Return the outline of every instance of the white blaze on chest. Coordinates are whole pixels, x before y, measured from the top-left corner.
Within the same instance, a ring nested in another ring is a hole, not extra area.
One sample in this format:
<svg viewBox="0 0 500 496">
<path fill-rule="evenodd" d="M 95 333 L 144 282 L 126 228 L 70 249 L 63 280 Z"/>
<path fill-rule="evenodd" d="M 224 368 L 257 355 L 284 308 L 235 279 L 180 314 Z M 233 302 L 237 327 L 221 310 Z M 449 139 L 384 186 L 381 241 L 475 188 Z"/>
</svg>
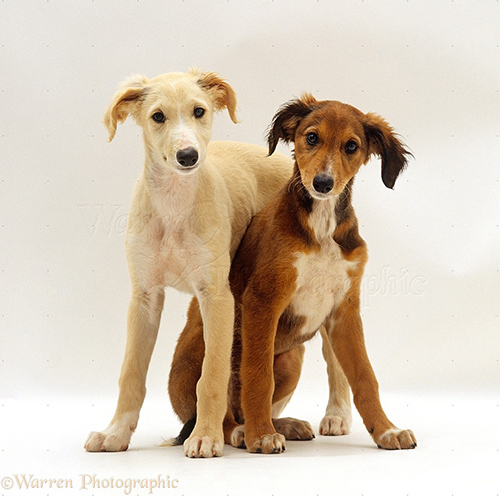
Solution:
<svg viewBox="0 0 500 496">
<path fill-rule="evenodd" d="M 341 254 L 340 247 L 332 240 L 330 246 L 322 248 L 320 252 L 310 254 L 298 253 L 295 265 L 297 272 L 297 288 L 291 304 L 294 314 L 305 317 L 306 321 L 301 332 L 306 333 L 312 332 L 318 329 L 327 317 L 342 301 L 350 286 L 350 279 L 347 271 L 353 264 L 344 260 Z"/>
<path fill-rule="evenodd" d="M 321 202 L 311 214 L 309 224 L 321 246 L 320 251 L 308 254 L 301 252 L 297 253 L 295 265 L 297 272 L 296 290 L 291 305 L 294 315 L 306 317 L 301 333 L 309 333 L 317 330 L 328 316 L 341 302 L 350 287 L 349 269 L 354 267 L 356 263 L 345 260 L 342 254 L 340 246 L 332 238 L 336 225 L 332 202 Z"/>
</svg>

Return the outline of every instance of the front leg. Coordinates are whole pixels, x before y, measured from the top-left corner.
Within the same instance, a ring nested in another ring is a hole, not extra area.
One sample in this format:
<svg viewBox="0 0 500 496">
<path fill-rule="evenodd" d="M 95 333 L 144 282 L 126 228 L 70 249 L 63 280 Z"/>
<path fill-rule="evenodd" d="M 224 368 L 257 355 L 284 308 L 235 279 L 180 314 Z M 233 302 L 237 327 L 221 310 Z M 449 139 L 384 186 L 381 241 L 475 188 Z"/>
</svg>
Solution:
<svg viewBox="0 0 500 496">
<path fill-rule="evenodd" d="M 247 289 L 243 297 L 242 328 L 241 394 L 241 398 L 245 422 L 245 443 L 249 452 L 260 453 L 280 453 L 285 451 L 285 436 L 276 432 L 272 419 L 272 399 L 275 387 L 273 368 L 275 339 L 279 318 L 286 305 L 283 301 L 278 301 L 268 294 L 263 294 Z"/>
<path fill-rule="evenodd" d="M 379 448 L 388 449 L 411 449 L 416 447 L 416 440 L 411 430 L 399 430 L 390 422 L 382 408 L 379 397 L 378 384 L 366 351 L 361 318 L 359 311 L 359 299 L 356 293 L 350 290 L 332 317 L 333 320 L 329 323 L 329 336 L 336 356 L 349 382 L 353 392 L 353 399 L 367 429 Z"/>
<path fill-rule="evenodd" d="M 203 361 L 201 376 L 196 386 L 197 400 L 197 420 L 193 431 L 184 444 L 185 455 L 189 457 L 203 457 L 222 456 L 224 443 L 223 422 L 227 409 L 227 398 L 230 373 L 230 368 L 234 321 L 234 299 L 230 290 L 228 281 L 229 261 L 227 259 L 227 267 L 223 267 L 218 271 L 220 278 L 212 277 L 211 281 L 220 281 L 216 284 L 203 282 L 198 285 L 196 294 L 199 301 L 203 322 L 203 333 L 205 344 L 205 355 Z"/>
<path fill-rule="evenodd" d="M 123 451 L 127 449 L 133 432 L 136 428 L 140 412 L 146 392 L 145 381 L 151 357 L 156 340 L 164 301 L 164 288 L 157 288 L 147 293 L 135 287 L 129 304 L 127 326 L 127 339 L 125 355 L 119 380 L 119 397 L 115 414 L 108 427 L 103 431 L 90 433 L 85 444 L 85 449 L 92 452 L 105 451 Z"/>
</svg>

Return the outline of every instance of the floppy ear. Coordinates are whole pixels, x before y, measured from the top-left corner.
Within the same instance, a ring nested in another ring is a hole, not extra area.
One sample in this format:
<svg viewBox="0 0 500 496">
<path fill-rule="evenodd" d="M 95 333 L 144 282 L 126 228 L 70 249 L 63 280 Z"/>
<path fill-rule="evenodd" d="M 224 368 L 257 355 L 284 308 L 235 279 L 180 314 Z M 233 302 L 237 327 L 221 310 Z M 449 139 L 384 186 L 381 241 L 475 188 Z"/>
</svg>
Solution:
<svg viewBox="0 0 500 496">
<path fill-rule="evenodd" d="M 274 116 L 268 134 L 269 156 L 274 152 L 280 139 L 286 142 L 294 141 L 295 132 L 302 118 L 311 112 L 317 102 L 315 98 L 309 94 L 305 94 L 299 99 L 295 99 L 283 105 Z"/>
<path fill-rule="evenodd" d="M 131 113 L 134 116 L 138 109 L 145 92 L 145 86 L 148 81 L 146 77 L 142 75 L 133 75 L 122 83 L 119 90 L 115 94 L 112 99 L 105 112 L 103 120 L 109 134 L 109 142 L 114 138 L 116 131 L 117 123 L 123 123 Z"/>
<path fill-rule="evenodd" d="M 219 111 L 227 108 L 231 119 L 234 123 L 238 122 L 236 115 L 236 107 L 237 101 L 235 92 L 229 84 L 214 73 L 210 72 L 200 72 L 195 69 L 190 69 L 190 73 L 198 77 L 197 84 L 213 98 L 215 111 Z"/>
<path fill-rule="evenodd" d="M 394 132 L 390 125 L 381 117 L 375 114 L 369 113 L 366 115 L 365 132 L 368 142 L 368 151 L 369 155 L 375 154 L 380 156 L 382 164 L 381 170 L 382 180 L 386 187 L 393 189 L 395 183 L 398 176 L 405 168 L 407 164 L 407 156 L 414 156 L 407 150 Z"/>
</svg>

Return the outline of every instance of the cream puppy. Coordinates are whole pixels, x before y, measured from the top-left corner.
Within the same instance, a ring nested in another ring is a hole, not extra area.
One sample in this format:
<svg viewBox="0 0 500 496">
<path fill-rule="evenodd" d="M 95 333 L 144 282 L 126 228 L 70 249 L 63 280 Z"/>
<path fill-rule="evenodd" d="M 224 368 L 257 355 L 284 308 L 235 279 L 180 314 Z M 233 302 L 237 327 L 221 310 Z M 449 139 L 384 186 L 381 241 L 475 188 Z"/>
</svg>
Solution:
<svg viewBox="0 0 500 496">
<path fill-rule="evenodd" d="M 239 243 L 251 219 L 284 185 L 292 174 L 292 161 L 283 155 L 267 156 L 267 150 L 259 146 L 229 142 L 210 142 L 213 113 L 227 107 L 231 119 L 236 123 L 236 97 L 232 87 L 216 75 L 192 69 L 187 73 L 169 73 L 150 79 L 140 75 L 126 80 L 113 98 L 105 113 L 104 121 L 112 141 L 118 124 L 131 115 L 143 130 L 145 165 L 135 188 L 127 230 L 126 247 L 132 290 L 128 313 L 126 350 L 119 381 L 119 397 L 115 414 L 108 427 L 101 432 L 91 432 L 84 447 L 89 451 L 126 451 L 137 424 L 146 389 L 145 384 L 147 371 L 157 335 L 164 299 L 164 287 L 170 286 L 195 295 L 199 302 L 203 323 L 203 334 L 206 351 L 201 376 L 197 385 L 197 422 L 191 435 L 184 444 L 185 454 L 190 457 L 222 456 L 224 440 L 222 426 L 226 410 L 234 316 L 234 301 L 228 283 L 230 265 Z"/>
</svg>

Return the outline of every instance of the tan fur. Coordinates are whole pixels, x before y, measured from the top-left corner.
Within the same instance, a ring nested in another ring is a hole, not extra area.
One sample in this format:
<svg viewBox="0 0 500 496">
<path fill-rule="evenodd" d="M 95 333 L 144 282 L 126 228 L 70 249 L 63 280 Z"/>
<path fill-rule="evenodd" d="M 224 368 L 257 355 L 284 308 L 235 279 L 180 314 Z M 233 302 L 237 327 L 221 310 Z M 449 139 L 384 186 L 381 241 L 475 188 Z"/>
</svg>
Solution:
<svg viewBox="0 0 500 496">
<path fill-rule="evenodd" d="M 416 442 L 411 430 L 397 430 L 386 416 L 380 404 L 377 382 L 366 352 L 360 315 L 360 286 L 367 255 L 366 245 L 359 235 L 357 221 L 351 203 L 351 189 L 355 174 L 373 153 L 382 157 L 382 180 L 391 189 L 406 164 L 406 150 L 383 119 L 338 102 L 318 102 L 310 94 L 284 106 L 275 116 L 269 136 L 270 152 L 274 151 L 279 139 L 295 142 L 295 169 L 289 184 L 252 221 L 241 243 L 231 268 L 230 281 L 236 304 L 235 337 L 233 348 L 233 370 L 229 399 L 229 407 L 224 424 L 225 440 L 237 446 L 246 445 L 250 452 L 279 453 L 285 449 L 285 436 L 300 430 L 300 439 L 307 439 L 307 426 L 303 421 L 286 422 L 286 427 L 272 418 L 291 397 L 300 375 L 302 343 L 310 339 L 320 327 L 324 338 L 323 353 L 328 365 L 330 397 L 327 413 L 320 429 L 325 434 L 346 434 L 351 423 L 349 385 L 353 392 L 354 402 L 375 442 L 383 449 L 415 448 Z M 200 357 L 193 353 L 193 343 L 200 340 L 200 327 L 193 303 L 186 326 L 179 340 L 170 375 L 170 394 L 175 410 L 179 413 L 185 405 L 180 384 L 191 388 L 195 380 Z M 322 191 L 313 186 L 319 175 L 332 180 L 332 189 Z M 183 392 L 195 403 L 196 396 L 189 389 Z M 184 412 L 188 417 L 195 409 L 192 403 Z M 317 138 L 312 145 L 308 139 L 312 132 Z"/>
<path fill-rule="evenodd" d="M 227 107 L 232 120 L 236 122 L 236 97 L 230 85 L 213 73 L 204 73 L 194 69 L 187 73 L 169 73 L 150 79 L 143 76 L 134 76 L 125 81 L 113 98 L 103 118 L 111 141 L 115 135 L 116 126 L 130 115 L 142 127 L 146 155 L 144 169 L 135 188 L 127 231 L 126 246 L 132 292 L 128 314 L 126 350 L 119 381 L 120 390 L 116 412 L 108 428 L 101 432 L 91 432 L 84 447 L 90 451 L 117 451 L 127 449 L 132 432 L 136 429 L 140 409 L 144 400 L 146 375 L 157 335 L 164 299 L 164 287 L 170 286 L 195 295 L 200 303 L 202 334 L 206 351 L 197 384 L 197 422 L 191 437 L 185 442 L 185 453 L 191 457 L 221 456 L 223 449 L 222 423 L 226 409 L 227 384 L 229 380 L 234 304 L 228 280 L 231 261 L 250 220 L 279 190 L 292 174 L 292 164 L 286 156 L 267 157 L 266 149 L 258 146 L 227 142 L 210 142 L 213 113 Z M 197 151 L 198 162 L 187 169 L 180 164 L 178 152 L 191 148 Z M 158 123 L 151 117 L 159 112 L 165 119 Z M 196 108 L 203 108 L 204 114 L 200 117 L 195 115 Z"/>
</svg>

